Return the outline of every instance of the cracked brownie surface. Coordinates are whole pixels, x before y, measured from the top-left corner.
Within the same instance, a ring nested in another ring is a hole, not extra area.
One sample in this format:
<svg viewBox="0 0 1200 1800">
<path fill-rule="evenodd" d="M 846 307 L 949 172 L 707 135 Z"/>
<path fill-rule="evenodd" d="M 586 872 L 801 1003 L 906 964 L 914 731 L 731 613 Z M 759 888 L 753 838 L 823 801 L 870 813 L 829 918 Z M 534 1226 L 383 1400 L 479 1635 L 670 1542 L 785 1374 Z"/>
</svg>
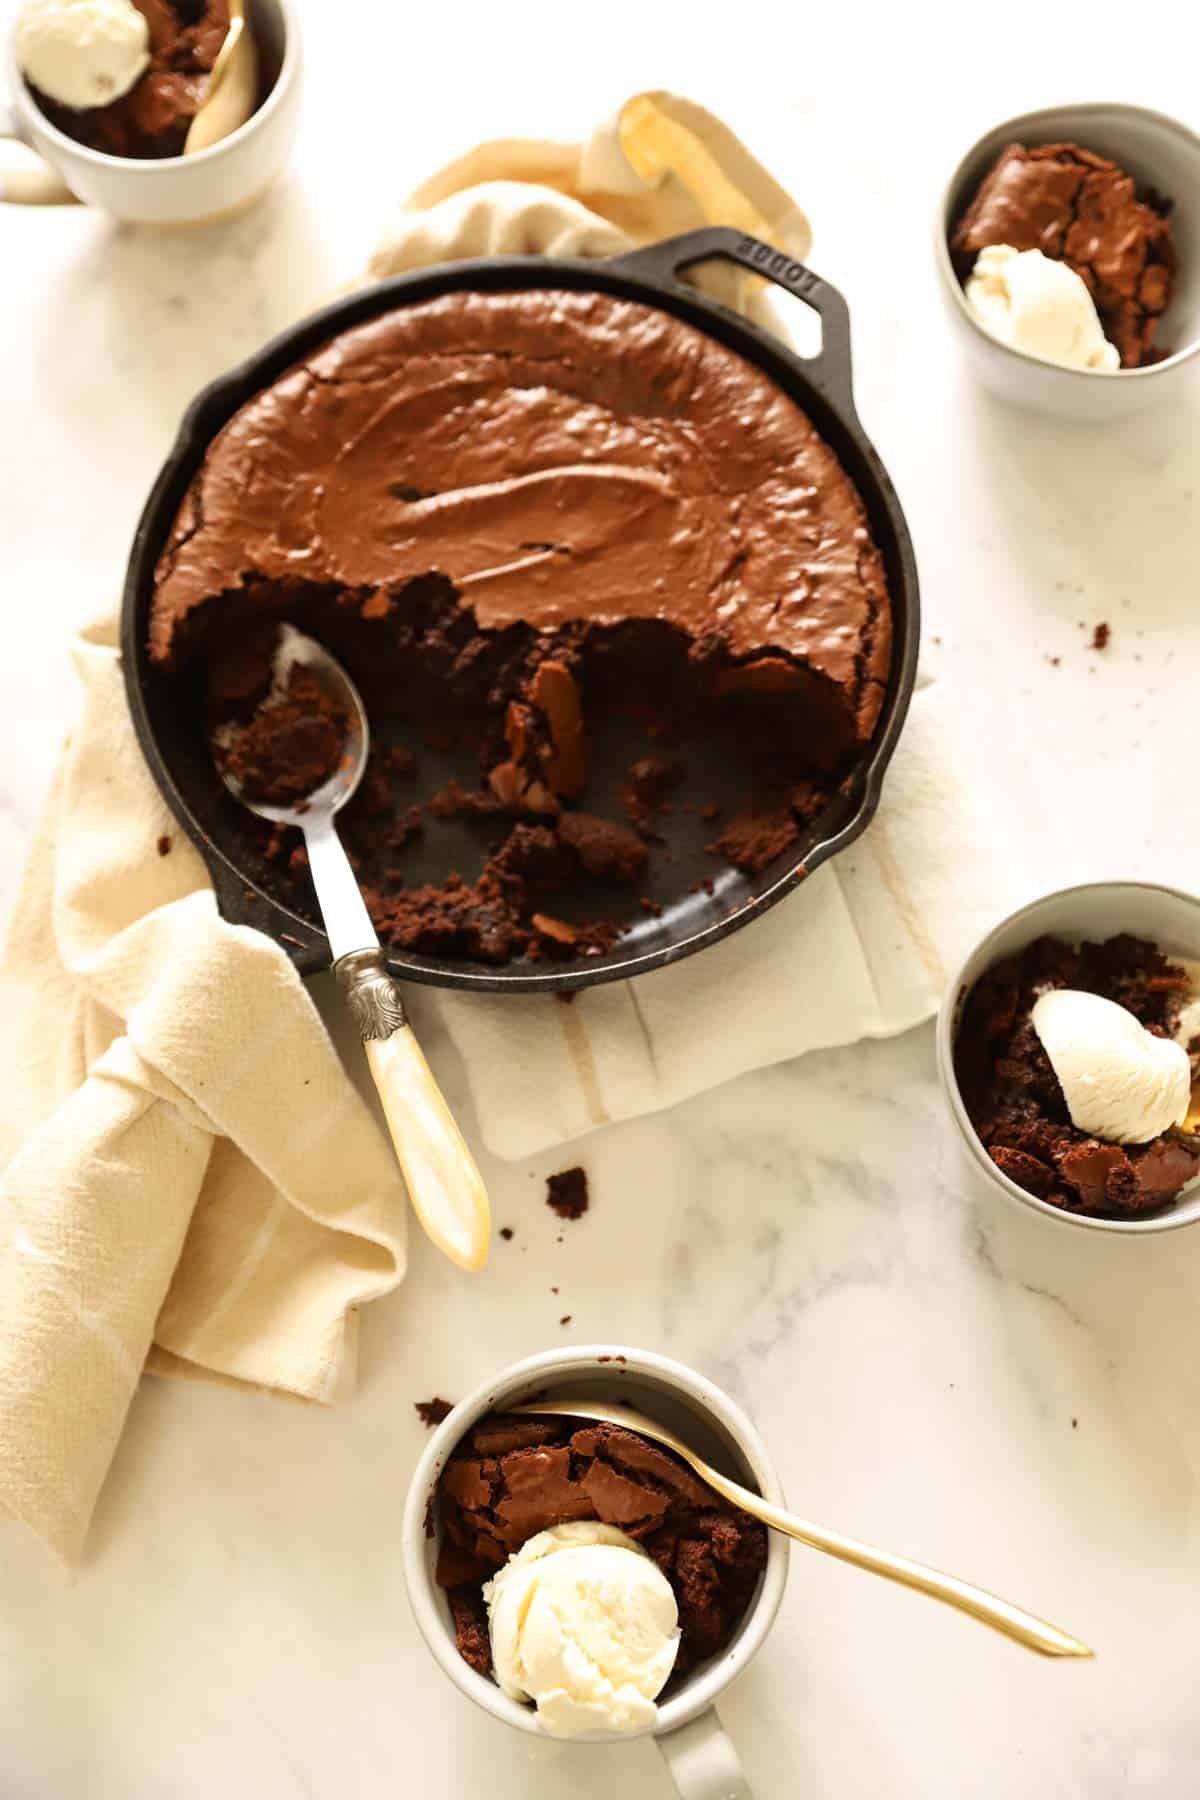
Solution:
<svg viewBox="0 0 1200 1800">
<path fill-rule="evenodd" d="M 1159 319 L 1173 297 L 1176 263 L 1174 240 L 1166 203 L 1139 197 L 1134 179 L 1111 160 L 1074 144 L 1060 143 L 1032 147 L 1015 143 L 1007 146 L 980 186 L 952 234 L 951 248 L 960 277 L 965 281 L 980 250 L 1001 243 L 1020 251 L 1036 249 L 1069 265 L 1084 280 L 1094 300 L 1106 337 L 1117 347 L 1123 367 L 1136 367 L 1151 357 Z"/>
<path fill-rule="evenodd" d="M 664 1573 L 676 1597 L 682 1636 L 675 1675 L 719 1650 L 728 1641 L 746 1609 L 766 1560 L 766 1527 L 723 1501 L 672 1454 L 640 1435 L 617 1426 L 489 1415 L 469 1432 L 448 1461 L 437 1487 L 436 1514 L 442 1530 L 435 1578 L 448 1591 L 460 1654 L 483 1674 L 491 1669 L 482 1586 L 535 1533 L 572 1520 L 595 1520 L 614 1525 L 639 1542 Z"/>
</svg>

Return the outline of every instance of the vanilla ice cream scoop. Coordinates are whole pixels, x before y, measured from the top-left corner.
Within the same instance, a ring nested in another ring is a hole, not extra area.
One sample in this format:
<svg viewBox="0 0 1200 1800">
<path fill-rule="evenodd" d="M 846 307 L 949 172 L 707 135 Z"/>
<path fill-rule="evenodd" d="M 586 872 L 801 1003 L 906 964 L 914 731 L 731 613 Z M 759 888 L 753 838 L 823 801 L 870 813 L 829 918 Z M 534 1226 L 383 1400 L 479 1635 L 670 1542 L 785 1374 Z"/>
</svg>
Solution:
<svg viewBox="0 0 1200 1800">
<path fill-rule="evenodd" d="M 987 246 L 979 254 L 965 288 L 966 301 L 976 319 L 993 337 L 1024 353 L 1074 369 L 1112 371 L 1121 367 L 1117 348 L 1105 338 L 1091 294 L 1080 275 L 1066 263 L 1046 256 L 1041 250 L 1020 251 L 1003 244 Z"/>
<path fill-rule="evenodd" d="M 676 1601 L 666 1577 L 633 1540 L 614 1527 L 590 1520 L 556 1526 L 531 1537 L 483 1589 L 488 1608 L 494 1672 L 499 1685 L 513 1700 L 531 1700 L 547 1733 L 563 1739 L 594 1731 L 633 1732 L 653 1726 L 657 1715 L 656 1698 L 672 1672 L 680 1640 Z"/>
<path fill-rule="evenodd" d="M 1180 1043 L 1150 1034 L 1127 1008 L 1095 994 L 1058 988 L 1041 995 L 1032 1009 L 1032 1022 L 1062 1088 L 1073 1124 L 1082 1132 L 1116 1144 L 1143 1144 L 1185 1120 L 1190 1098 L 1190 1063 L 1186 1052 Z"/>
<path fill-rule="evenodd" d="M 26 0 L 15 26 L 15 50 L 22 72 L 37 89 L 59 104 L 77 110 L 94 109 L 120 98 L 134 86 L 150 63 L 148 22 L 131 0 Z"/>
</svg>

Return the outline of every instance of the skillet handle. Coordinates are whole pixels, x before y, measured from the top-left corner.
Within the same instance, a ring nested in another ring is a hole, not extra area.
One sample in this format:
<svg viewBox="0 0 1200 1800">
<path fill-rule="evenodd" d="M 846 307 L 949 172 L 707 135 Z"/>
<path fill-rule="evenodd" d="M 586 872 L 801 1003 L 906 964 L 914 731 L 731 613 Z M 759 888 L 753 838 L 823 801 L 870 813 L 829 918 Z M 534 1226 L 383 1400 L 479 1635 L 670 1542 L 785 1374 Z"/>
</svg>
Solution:
<svg viewBox="0 0 1200 1800">
<path fill-rule="evenodd" d="M 821 350 L 815 358 L 793 355 L 813 385 L 833 403 L 853 407 L 851 345 L 848 307 L 841 293 L 804 264 L 760 240 L 730 227 L 711 227 L 692 232 L 638 250 L 614 260 L 613 267 L 659 286 L 680 288 L 694 298 L 696 292 L 678 281 L 679 272 L 705 260 L 722 260 L 736 263 L 786 289 L 819 314 L 822 330 Z"/>
</svg>

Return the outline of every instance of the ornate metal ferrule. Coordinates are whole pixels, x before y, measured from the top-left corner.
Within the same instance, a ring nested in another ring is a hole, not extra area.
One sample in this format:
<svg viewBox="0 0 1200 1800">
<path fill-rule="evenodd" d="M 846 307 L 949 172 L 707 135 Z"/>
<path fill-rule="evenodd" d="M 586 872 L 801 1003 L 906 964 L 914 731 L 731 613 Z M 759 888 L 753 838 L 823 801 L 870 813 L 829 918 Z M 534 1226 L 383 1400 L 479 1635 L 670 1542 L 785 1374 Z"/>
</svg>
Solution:
<svg viewBox="0 0 1200 1800">
<path fill-rule="evenodd" d="M 334 973 L 345 994 L 353 1017 L 363 1040 L 386 1039 L 406 1024 L 406 1016 L 398 988 L 385 968 L 379 949 L 365 949 L 345 955 L 334 964 Z"/>
</svg>

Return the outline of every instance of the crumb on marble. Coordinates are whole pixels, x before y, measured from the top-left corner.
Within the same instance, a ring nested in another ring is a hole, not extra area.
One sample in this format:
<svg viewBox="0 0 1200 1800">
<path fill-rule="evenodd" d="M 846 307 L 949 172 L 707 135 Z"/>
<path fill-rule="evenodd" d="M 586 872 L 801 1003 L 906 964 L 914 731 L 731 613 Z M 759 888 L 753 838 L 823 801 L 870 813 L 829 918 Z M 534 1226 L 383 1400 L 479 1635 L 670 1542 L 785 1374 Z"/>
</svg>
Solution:
<svg viewBox="0 0 1200 1800">
<path fill-rule="evenodd" d="M 557 1216 L 567 1221 L 577 1221 L 589 1208 L 588 1183 L 586 1173 L 580 1165 L 548 1177 L 546 1203 Z"/>
</svg>

